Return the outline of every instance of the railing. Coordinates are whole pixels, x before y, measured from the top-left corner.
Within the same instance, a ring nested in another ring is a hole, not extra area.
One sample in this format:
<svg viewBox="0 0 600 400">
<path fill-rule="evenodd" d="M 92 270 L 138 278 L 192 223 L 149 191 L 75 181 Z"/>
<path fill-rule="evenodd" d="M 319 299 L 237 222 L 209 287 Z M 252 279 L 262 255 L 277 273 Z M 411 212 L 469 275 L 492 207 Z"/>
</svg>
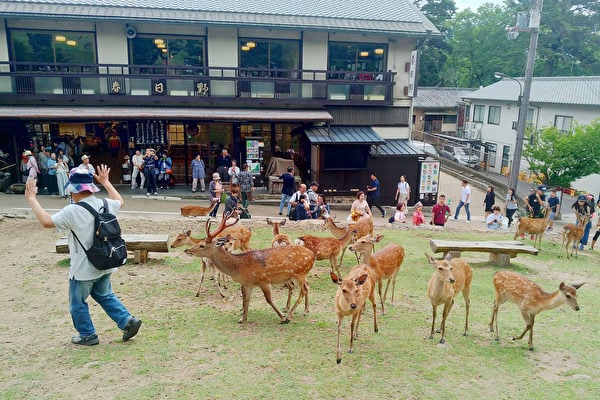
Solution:
<svg viewBox="0 0 600 400">
<path fill-rule="evenodd" d="M 242 98 L 249 102 L 300 103 L 375 105 L 387 105 L 392 104 L 395 73 L 389 72 L 306 70 L 180 66 L 96 64 L 84 64 L 0 62 L 0 101 L 4 98 L 10 98 L 13 102 L 21 97 L 30 100 L 59 99 L 63 97 L 92 99 L 110 96 L 127 98 L 132 102 L 146 98 L 156 100 L 156 96 L 177 100 L 186 97 L 188 102 L 224 101 Z"/>
</svg>

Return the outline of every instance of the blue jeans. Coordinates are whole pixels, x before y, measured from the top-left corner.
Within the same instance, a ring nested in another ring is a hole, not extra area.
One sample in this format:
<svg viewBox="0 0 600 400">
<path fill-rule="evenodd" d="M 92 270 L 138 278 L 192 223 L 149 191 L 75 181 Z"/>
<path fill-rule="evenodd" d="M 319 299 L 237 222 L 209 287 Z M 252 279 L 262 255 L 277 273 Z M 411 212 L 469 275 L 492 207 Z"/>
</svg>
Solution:
<svg viewBox="0 0 600 400">
<path fill-rule="evenodd" d="M 589 220 L 584 228 L 584 233 L 579 243 L 583 245 L 587 245 L 590 231 L 592 226 L 592 222 L 590 221 Z M 579 221 L 577 221 L 576 225 L 579 225 Z"/>
<path fill-rule="evenodd" d="M 290 204 L 290 200 L 292 196 L 284 193 L 282 193 L 281 199 L 279 207 L 279 213 L 281 214 L 283 211 L 284 204 L 287 202 L 288 207 L 288 211 L 287 214 L 289 214 L 290 209 L 291 205 Z"/>
<path fill-rule="evenodd" d="M 467 221 L 470 221 L 471 216 L 469 207 L 470 205 L 469 203 L 465 203 L 461 200 L 458 204 L 457 208 L 456 209 L 454 219 L 458 219 L 459 213 L 461 208 L 464 206 L 466 213 L 467 217 Z"/>
<path fill-rule="evenodd" d="M 132 316 L 116 295 L 112 290 L 110 278 L 111 274 L 106 274 L 97 279 L 88 281 L 79 281 L 72 279 L 69 282 L 69 291 L 70 311 L 74 326 L 81 336 L 86 336 L 96 333 L 95 328 L 92 322 L 88 305 L 86 299 L 90 296 L 100 305 L 111 319 L 117 323 L 118 327 L 123 330 L 129 320 Z"/>
</svg>

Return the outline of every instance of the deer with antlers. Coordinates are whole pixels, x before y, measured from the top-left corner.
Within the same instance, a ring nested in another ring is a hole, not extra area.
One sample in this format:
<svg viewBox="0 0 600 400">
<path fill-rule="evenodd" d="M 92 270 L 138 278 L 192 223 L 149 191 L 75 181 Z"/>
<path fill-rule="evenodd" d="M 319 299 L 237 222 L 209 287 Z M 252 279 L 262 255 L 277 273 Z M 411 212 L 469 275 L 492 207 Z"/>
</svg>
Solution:
<svg viewBox="0 0 600 400">
<path fill-rule="evenodd" d="M 206 221 L 206 240 L 186 250 L 188 254 L 208 258 L 212 261 L 216 268 L 228 275 L 235 281 L 240 283 L 243 301 L 243 309 L 240 323 L 246 322 L 252 288 L 259 287 L 262 291 L 267 302 L 279 316 L 281 323 L 288 323 L 291 319 L 295 309 L 303 298 L 309 296 L 309 287 L 306 277 L 314 264 L 315 256 L 311 251 L 301 246 L 287 246 L 248 251 L 238 254 L 229 253 L 215 240 L 218 235 L 238 222 L 240 218 L 235 218 L 232 223 L 227 223 L 231 214 L 224 213 L 219 226 L 214 232 L 210 232 L 210 220 Z M 272 284 L 287 284 L 290 280 L 296 283 L 301 291 L 298 298 L 286 316 L 279 309 L 272 300 Z M 309 311 L 307 306 L 304 313 Z"/>
<path fill-rule="evenodd" d="M 331 268 L 331 271 L 336 271 L 338 275 L 340 275 L 339 268 L 341 261 L 338 264 L 338 256 L 342 250 L 346 248 L 349 243 L 352 239 L 355 232 L 348 229 L 346 233 L 342 238 L 338 239 L 333 237 L 320 237 L 309 235 L 302 236 L 295 240 L 295 245 L 303 246 L 311 250 L 318 261 L 323 260 L 329 260 Z"/>
<path fill-rule="evenodd" d="M 394 244 L 389 244 L 379 251 L 373 254 L 374 244 L 382 241 L 383 235 L 378 235 L 374 237 L 369 234 L 359 239 L 348 248 L 351 251 L 361 254 L 361 258 L 362 262 L 369 265 L 374 272 L 374 278 L 378 286 L 378 292 L 382 310 L 382 315 L 385 315 L 385 302 L 390 282 L 392 282 L 392 306 L 394 302 L 394 298 L 396 278 L 404 258 L 404 247 Z M 387 282 L 383 296 L 382 295 L 382 288 L 384 278 Z"/>
<path fill-rule="evenodd" d="M 563 226 L 562 239 L 561 248 L 560 246 L 558 257 L 562 257 L 561 253 L 564 246 L 567 257 L 567 259 L 573 256 L 573 251 L 575 251 L 575 256 L 577 259 L 579 246 L 577 245 L 583 236 L 586 225 L 591 217 L 587 214 L 581 215 L 577 213 L 577 224 L 567 224 Z M 571 251 L 569 256 L 569 247 Z"/>
<path fill-rule="evenodd" d="M 189 217 L 206 216 L 210 213 L 217 203 L 217 201 L 213 199 L 209 207 L 205 207 L 193 205 L 189 205 L 181 207 L 180 212 L 183 217 Z"/>
<path fill-rule="evenodd" d="M 519 236 L 526 234 L 524 233 L 535 235 L 534 246 L 539 250 L 541 250 L 541 243 L 543 235 L 547 228 L 548 224 L 549 213 L 548 208 L 546 208 L 544 218 L 539 218 L 523 217 L 519 218 L 517 229 L 514 236 L 515 241 Z"/>
<path fill-rule="evenodd" d="M 508 301 L 517 304 L 526 323 L 525 329 L 519 336 L 513 337 L 513 340 L 521 340 L 529 330 L 529 339 L 528 344 L 530 350 L 534 351 L 533 340 L 533 328 L 536 315 L 543 311 L 554 309 L 565 303 L 569 304 L 573 310 L 579 311 L 577 299 L 577 290 L 586 283 L 573 284 L 569 285 L 561 282 L 558 290 L 552 293 L 548 293 L 544 291 L 536 284 L 517 273 L 510 271 L 499 271 L 494 275 L 493 282 L 496 294 L 493 309 L 491 322 L 489 323 L 490 332 L 494 332 L 494 321 L 495 323 L 495 340 L 499 342 L 498 323 L 498 317 L 497 317 L 499 306 Z"/>
<path fill-rule="evenodd" d="M 355 231 L 357 232 L 354 234 L 353 241 L 368 234 L 373 234 L 373 222 L 372 218 L 361 218 L 356 222 L 349 223 L 347 227 L 340 227 L 336 225 L 332 217 L 329 217 L 324 220 L 324 228 L 329 229 L 333 236 L 338 239 L 342 238 L 348 230 Z M 346 248 L 345 246 L 340 257 L 340 264 L 342 263 Z"/>
<path fill-rule="evenodd" d="M 469 264 L 462 259 L 458 258 L 453 259 L 449 256 L 442 260 L 437 260 L 429 255 L 425 254 L 428 259 L 430 264 L 434 266 L 435 270 L 430 279 L 427 291 L 429 297 L 432 305 L 432 323 L 429 339 L 433 338 L 437 309 L 439 305 L 443 304 L 444 306 L 440 327 L 437 332 L 441 332 L 441 337 L 440 344 L 445 344 L 445 326 L 448 315 L 454 303 L 454 299 L 461 291 L 465 302 L 466 314 L 464 331 L 463 336 L 467 336 L 470 299 L 470 289 L 473 273 Z"/>
<path fill-rule="evenodd" d="M 351 316 L 350 335 L 350 343 L 349 352 L 353 352 L 353 341 L 358 335 L 358 328 L 362 312 L 367 298 L 369 298 L 373 308 L 373 312 L 374 332 L 378 332 L 377 321 L 376 305 L 374 297 L 374 290 L 375 282 L 372 276 L 372 271 L 367 264 L 359 264 L 352 268 L 350 272 L 346 277 L 342 279 L 332 271 L 330 274 L 333 283 L 338 284 L 335 301 L 336 314 L 338 319 L 337 330 L 337 347 L 336 362 L 341 364 L 341 345 L 340 341 L 341 331 L 341 325 L 344 317 Z"/>
<path fill-rule="evenodd" d="M 280 233 L 280 227 L 284 226 L 286 222 L 286 219 L 284 219 L 279 222 L 272 221 L 268 218 L 266 218 L 267 224 L 272 227 L 273 238 L 272 243 L 272 247 L 288 246 L 291 245 L 291 241 L 288 235 Z"/>
</svg>

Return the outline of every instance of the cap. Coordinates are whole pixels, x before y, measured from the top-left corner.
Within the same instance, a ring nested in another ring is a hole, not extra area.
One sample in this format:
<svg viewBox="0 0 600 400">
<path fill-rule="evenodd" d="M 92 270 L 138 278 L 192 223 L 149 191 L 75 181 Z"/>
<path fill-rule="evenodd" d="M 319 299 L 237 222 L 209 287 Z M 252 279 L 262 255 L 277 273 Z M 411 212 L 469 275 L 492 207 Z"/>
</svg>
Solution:
<svg viewBox="0 0 600 400">
<path fill-rule="evenodd" d="M 319 184 L 318 183 L 313 181 L 310 185 L 311 186 L 319 186 Z"/>
<path fill-rule="evenodd" d="M 32 154 L 30 150 L 25 150 L 27 151 L 24 151 L 23 155 L 26 156 L 30 156 Z"/>
<path fill-rule="evenodd" d="M 290 172 L 294 169 L 290 166 L 288 166 L 287 169 L 288 172 Z"/>
<path fill-rule="evenodd" d="M 537 188 L 537 190 L 545 191 L 547 190 L 547 186 L 543 185 L 539 185 Z"/>
<path fill-rule="evenodd" d="M 99 192 L 100 190 L 94 183 L 94 178 L 91 172 L 84 168 L 73 168 L 69 174 L 68 182 L 65 184 L 64 188 L 67 193 L 79 193 L 85 191 L 95 192 Z"/>
<path fill-rule="evenodd" d="M 214 181 L 215 180 L 220 180 L 220 175 L 217 173 L 213 173 L 212 177 Z"/>
<path fill-rule="evenodd" d="M 420 201 L 416 203 L 415 206 L 416 207 L 423 207 L 423 205 Z"/>
<path fill-rule="evenodd" d="M 577 200 L 580 201 L 586 201 L 586 196 L 584 195 L 579 195 Z"/>
<path fill-rule="evenodd" d="M 90 158 L 91 157 L 87 155 L 83 155 L 82 157 L 81 155 L 81 160 L 83 161 Z"/>
</svg>

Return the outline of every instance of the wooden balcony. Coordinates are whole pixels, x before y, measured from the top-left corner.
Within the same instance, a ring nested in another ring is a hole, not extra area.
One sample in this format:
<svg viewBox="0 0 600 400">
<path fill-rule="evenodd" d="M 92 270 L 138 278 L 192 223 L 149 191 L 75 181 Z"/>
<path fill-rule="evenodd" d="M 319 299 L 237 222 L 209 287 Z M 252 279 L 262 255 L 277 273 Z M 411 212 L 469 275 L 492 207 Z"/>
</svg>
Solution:
<svg viewBox="0 0 600 400">
<path fill-rule="evenodd" d="M 266 105 L 274 107 L 341 105 L 387 106 L 392 104 L 395 73 L 391 72 L 380 73 L 348 71 L 261 69 L 210 67 L 179 67 L 103 64 L 63 64 L 0 62 L 0 104 L 33 104 L 51 101 L 53 105 L 78 103 L 87 104 L 126 104 L 133 105 L 164 104 L 201 106 L 234 104 L 238 106 Z"/>
</svg>

